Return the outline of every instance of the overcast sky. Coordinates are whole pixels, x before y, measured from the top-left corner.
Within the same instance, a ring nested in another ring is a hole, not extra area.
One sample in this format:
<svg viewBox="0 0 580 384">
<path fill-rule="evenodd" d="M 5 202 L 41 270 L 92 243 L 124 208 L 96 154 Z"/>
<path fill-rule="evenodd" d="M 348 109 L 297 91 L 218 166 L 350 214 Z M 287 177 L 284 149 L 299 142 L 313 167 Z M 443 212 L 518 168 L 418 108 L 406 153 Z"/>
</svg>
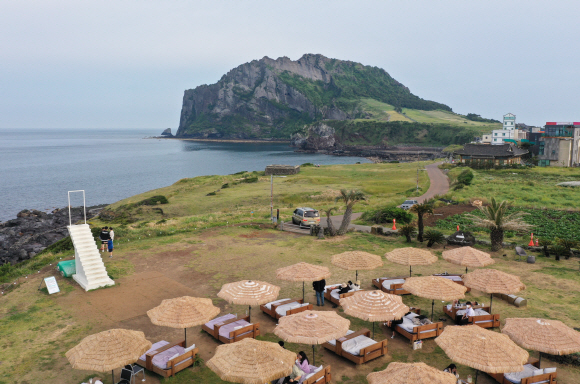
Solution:
<svg viewBox="0 0 580 384">
<path fill-rule="evenodd" d="M 295 60 L 305 53 L 319 53 L 329 57 L 354 61 L 383 68 L 418 96 L 447 104 L 456 112 L 464 114 L 471 112 L 500 120 L 503 114 L 511 112 L 517 115 L 517 121 L 540 126 L 547 121 L 580 121 L 580 27 L 580 3 L 576 0 L 539 1 L 535 0 L 434 0 L 268 1 L 102 0 L 1 0 L 0 8 L 0 128 L 174 128 L 178 127 L 183 91 L 204 84 L 214 83 L 227 71 L 243 63 L 266 56 L 273 58 L 287 56 Z"/>
</svg>

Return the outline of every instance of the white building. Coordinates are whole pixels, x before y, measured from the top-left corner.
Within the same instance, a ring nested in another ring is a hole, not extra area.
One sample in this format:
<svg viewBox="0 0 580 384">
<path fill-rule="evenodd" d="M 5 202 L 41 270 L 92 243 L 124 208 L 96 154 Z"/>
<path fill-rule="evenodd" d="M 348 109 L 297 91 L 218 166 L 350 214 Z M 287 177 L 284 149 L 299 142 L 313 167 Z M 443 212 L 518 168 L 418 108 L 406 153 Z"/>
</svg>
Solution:
<svg viewBox="0 0 580 384">
<path fill-rule="evenodd" d="M 513 113 L 508 113 L 503 116 L 503 129 L 497 130 L 492 130 L 492 137 L 491 144 L 496 145 L 505 144 L 504 140 L 506 139 L 517 140 L 518 138 L 515 133 L 516 121 L 516 117 Z"/>
<path fill-rule="evenodd" d="M 485 134 L 483 135 L 482 136 L 482 143 L 487 144 L 491 144 L 492 142 L 492 134 Z"/>
</svg>

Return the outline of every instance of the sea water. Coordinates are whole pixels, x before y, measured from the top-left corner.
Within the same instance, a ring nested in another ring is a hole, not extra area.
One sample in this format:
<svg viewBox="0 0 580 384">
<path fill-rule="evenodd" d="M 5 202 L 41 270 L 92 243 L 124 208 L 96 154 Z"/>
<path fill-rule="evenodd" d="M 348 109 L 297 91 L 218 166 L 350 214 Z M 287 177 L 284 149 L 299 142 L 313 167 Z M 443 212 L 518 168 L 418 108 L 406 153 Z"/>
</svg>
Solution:
<svg viewBox="0 0 580 384">
<path fill-rule="evenodd" d="M 67 190 L 85 190 L 87 206 L 114 202 L 150 190 L 170 185 L 182 178 L 219 174 L 223 175 L 244 171 L 264 170 L 265 166 L 271 164 L 285 164 L 298 165 L 308 162 L 316 164 L 349 164 L 369 161 L 363 158 L 330 156 L 321 154 L 296 153 L 288 144 L 276 143 L 234 143 L 200 142 L 145 138 L 160 134 L 160 129 L 0 129 L 0 222 L 12 219 L 22 209 L 36 209 L 47 212 L 68 205 Z M 74 207 L 82 204 L 82 195 L 74 194 L 71 202 Z"/>
</svg>

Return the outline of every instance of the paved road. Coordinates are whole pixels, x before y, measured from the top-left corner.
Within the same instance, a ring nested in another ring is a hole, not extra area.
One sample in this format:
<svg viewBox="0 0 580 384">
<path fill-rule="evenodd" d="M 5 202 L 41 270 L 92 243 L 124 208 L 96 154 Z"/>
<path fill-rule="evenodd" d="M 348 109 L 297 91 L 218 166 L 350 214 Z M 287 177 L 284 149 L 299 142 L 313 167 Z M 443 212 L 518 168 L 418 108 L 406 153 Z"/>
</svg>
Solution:
<svg viewBox="0 0 580 384">
<path fill-rule="evenodd" d="M 449 188 L 449 182 L 448 177 L 437 167 L 443 163 L 439 162 L 439 163 L 430 164 L 425 167 L 428 173 L 430 180 L 430 186 L 427 192 L 421 196 L 414 199 L 421 203 L 427 200 L 432 198 L 437 195 L 442 195 L 448 192 Z"/>
<path fill-rule="evenodd" d="M 427 192 L 418 198 L 410 198 L 418 201 L 421 203 L 437 195 L 444 195 L 449 189 L 449 182 L 447 177 L 438 167 L 442 162 L 430 164 L 425 167 L 428 173 L 430 180 L 430 186 Z M 372 227 L 368 226 L 352 224 L 348 227 L 356 230 L 370 233 Z M 337 230 L 339 228 L 343 218 L 343 215 L 338 215 L 336 216 L 331 216 L 332 222 Z M 352 213 L 352 221 L 358 219 L 363 213 Z M 321 215 L 321 226 L 326 228 L 326 217 Z M 308 230 L 302 230 L 301 233 L 308 233 Z"/>
</svg>

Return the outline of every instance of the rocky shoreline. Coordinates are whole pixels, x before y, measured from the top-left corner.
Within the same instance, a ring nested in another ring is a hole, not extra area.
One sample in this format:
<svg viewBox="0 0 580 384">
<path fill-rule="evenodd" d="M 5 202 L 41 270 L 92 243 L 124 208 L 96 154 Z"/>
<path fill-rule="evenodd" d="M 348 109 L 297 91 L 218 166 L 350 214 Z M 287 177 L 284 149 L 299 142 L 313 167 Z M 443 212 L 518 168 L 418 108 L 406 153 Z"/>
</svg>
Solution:
<svg viewBox="0 0 580 384">
<path fill-rule="evenodd" d="M 0 266 L 8 263 L 15 264 L 32 258 L 54 243 L 68 236 L 69 213 L 67 208 L 60 208 L 48 213 L 36 210 L 24 210 L 18 213 L 16 219 L 9 220 L 5 222 L 0 222 Z M 87 207 L 87 220 L 98 215 L 107 204 L 102 205 Z M 76 207 L 71 209 L 72 222 L 75 223 L 83 219 L 83 207 Z"/>
</svg>

